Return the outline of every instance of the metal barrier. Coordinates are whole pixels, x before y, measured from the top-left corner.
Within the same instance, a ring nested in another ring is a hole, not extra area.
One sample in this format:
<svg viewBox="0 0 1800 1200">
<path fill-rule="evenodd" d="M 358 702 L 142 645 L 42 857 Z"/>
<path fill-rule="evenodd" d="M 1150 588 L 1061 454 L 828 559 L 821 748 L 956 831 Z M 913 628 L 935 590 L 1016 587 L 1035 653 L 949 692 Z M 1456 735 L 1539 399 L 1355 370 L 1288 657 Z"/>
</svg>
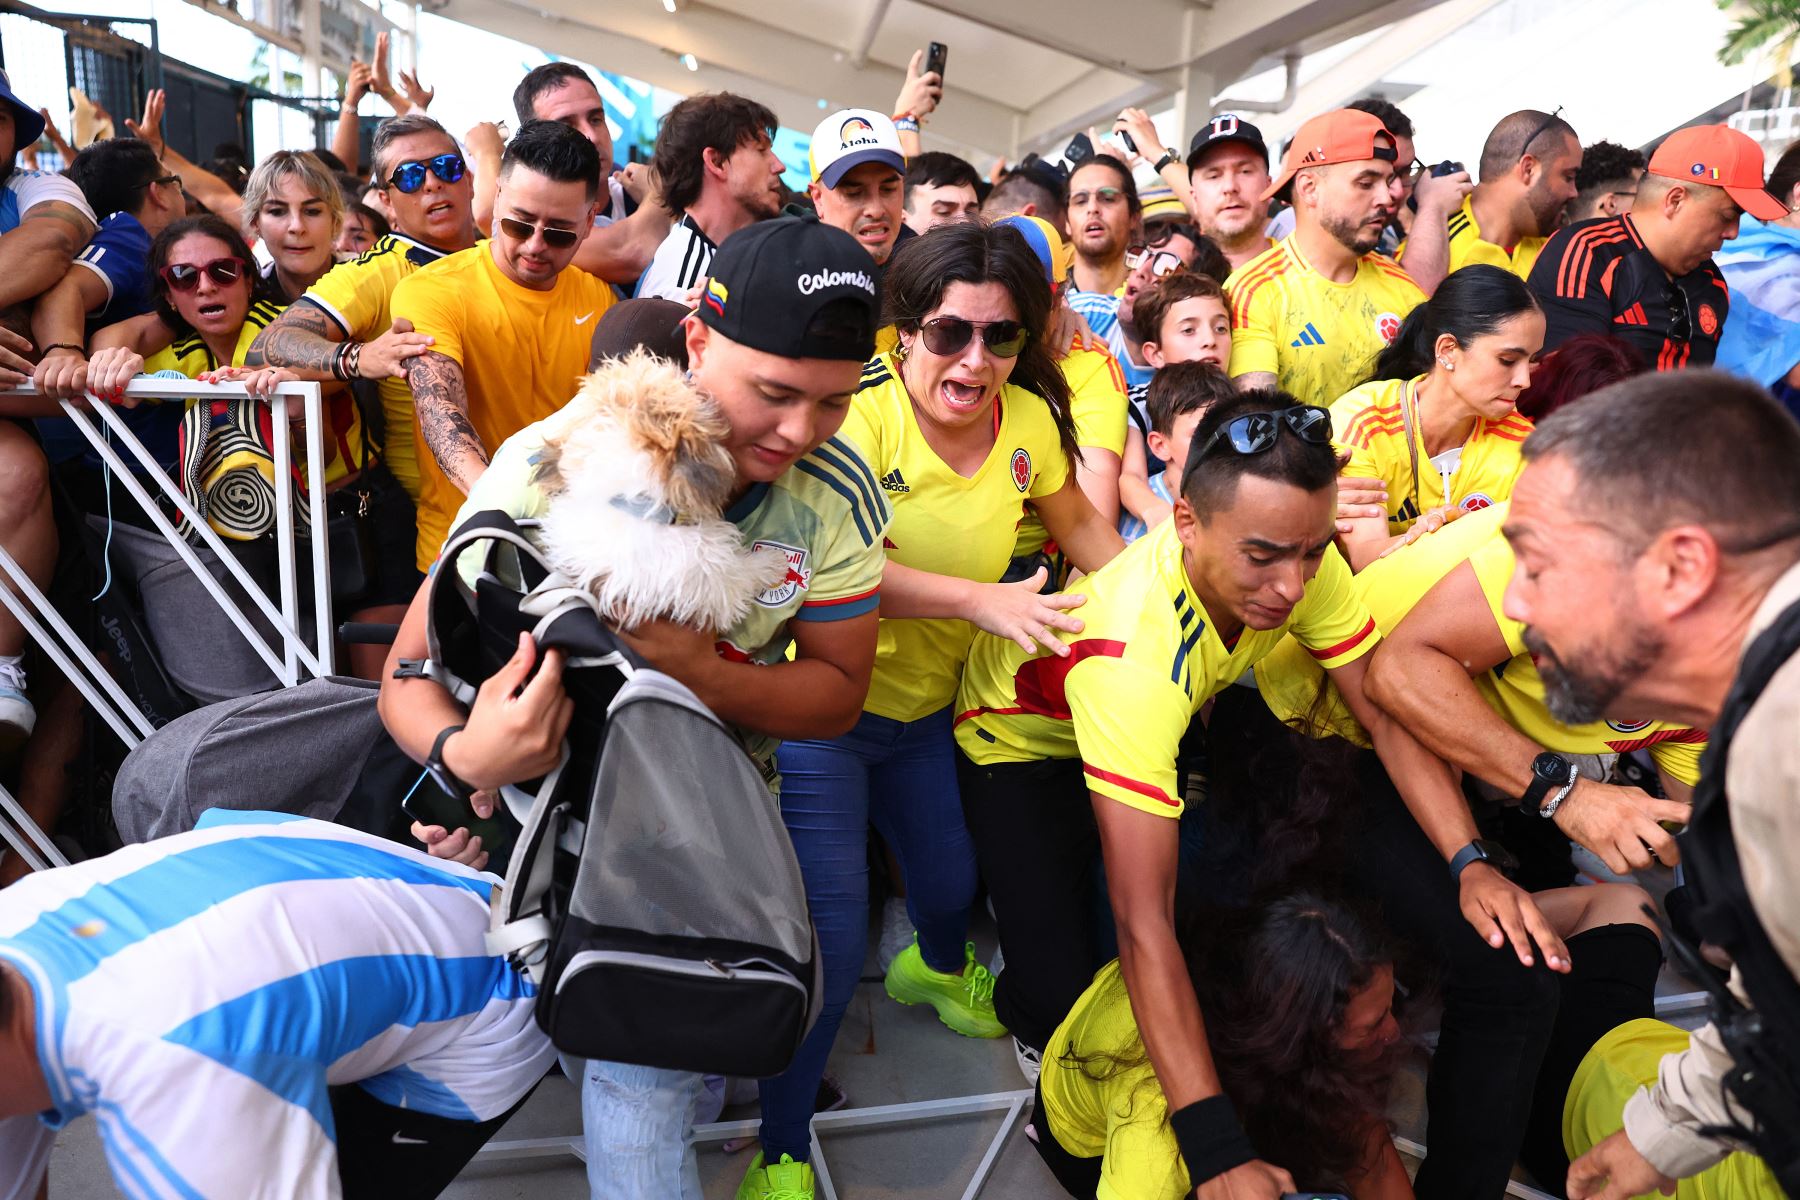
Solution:
<svg viewBox="0 0 1800 1200">
<path fill-rule="evenodd" d="M 289 404 L 297 398 L 302 404 L 311 540 L 311 590 L 316 648 L 302 635 L 295 552 L 290 435 L 273 438 L 278 598 L 272 602 L 109 404 L 90 395 L 88 407 L 61 401 L 63 412 L 253 650 L 286 687 L 302 682 L 302 670 L 316 677 L 334 672 L 334 642 L 325 505 L 322 395 L 319 383 L 280 384 L 269 398 L 273 430 L 288 432 Z M 11 556 L 0 548 L 0 600 L 125 745 L 132 749 L 154 729 L 88 646 Z M 0 837 L 34 867 L 68 865 L 65 858 L 32 823 L 11 795 L 0 786 Z M 153 496 L 152 489 L 160 489 L 278 635 L 279 648 L 269 643 L 228 595 Z M 127 384 L 126 395 L 151 402 L 250 398 L 243 385 L 140 377 Z M 0 392 L 0 413 L 5 399 L 37 395 L 28 383 Z M 121 449 L 147 474 L 141 479 Z"/>
</svg>

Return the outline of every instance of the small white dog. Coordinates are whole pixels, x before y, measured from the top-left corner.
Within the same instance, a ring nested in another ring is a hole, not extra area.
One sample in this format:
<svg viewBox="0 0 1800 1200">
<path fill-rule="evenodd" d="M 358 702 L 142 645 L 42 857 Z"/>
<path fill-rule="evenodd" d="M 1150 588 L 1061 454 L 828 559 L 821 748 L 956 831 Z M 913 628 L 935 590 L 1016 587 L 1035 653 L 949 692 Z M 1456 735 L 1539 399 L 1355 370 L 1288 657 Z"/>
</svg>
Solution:
<svg viewBox="0 0 1800 1200">
<path fill-rule="evenodd" d="M 594 370 L 571 402 L 550 418 L 535 480 L 553 497 L 541 525 L 545 554 L 558 572 L 596 597 L 603 618 L 626 630 L 648 619 L 665 618 L 717 634 L 742 619 L 758 595 L 782 584 L 789 565 L 779 549 L 751 550 L 723 513 L 735 480 L 734 464 L 725 446 L 730 427 L 715 402 L 690 384 L 678 368 L 641 350 Z"/>
</svg>

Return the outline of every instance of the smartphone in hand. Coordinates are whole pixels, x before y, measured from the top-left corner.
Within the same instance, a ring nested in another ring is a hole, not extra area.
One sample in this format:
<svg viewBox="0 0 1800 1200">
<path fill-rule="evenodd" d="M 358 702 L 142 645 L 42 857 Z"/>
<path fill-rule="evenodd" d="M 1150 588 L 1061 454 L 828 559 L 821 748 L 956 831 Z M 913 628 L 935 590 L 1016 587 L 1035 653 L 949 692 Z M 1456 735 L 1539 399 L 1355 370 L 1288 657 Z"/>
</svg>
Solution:
<svg viewBox="0 0 1800 1200">
<path fill-rule="evenodd" d="M 1072 166 L 1094 155 L 1094 147 L 1092 141 L 1085 132 L 1079 132 L 1072 139 L 1063 153 L 1064 160 Z"/>
<path fill-rule="evenodd" d="M 933 41 L 928 45 L 924 67 L 924 73 L 936 73 L 939 77 L 939 85 L 943 86 L 947 56 L 947 47 L 944 43 Z"/>
</svg>

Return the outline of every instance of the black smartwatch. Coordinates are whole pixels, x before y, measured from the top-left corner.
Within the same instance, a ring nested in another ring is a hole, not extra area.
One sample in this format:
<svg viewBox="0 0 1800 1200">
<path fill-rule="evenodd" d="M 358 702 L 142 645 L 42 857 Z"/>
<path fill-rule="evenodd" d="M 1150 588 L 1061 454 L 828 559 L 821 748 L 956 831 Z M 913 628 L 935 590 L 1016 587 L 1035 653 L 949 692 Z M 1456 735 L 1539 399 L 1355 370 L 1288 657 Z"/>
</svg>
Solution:
<svg viewBox="0 0 1800 1200">
<path fill-rule="evenodd" d="M 467 803 L 471 801 L 477 790 L 458 778 L 444 763 L 442 755 L 445 744 L 452 735 L 463 730 L 465 726 L 459 724 L 446 727 L 437 736 L 424 765 L 433 779 L 444 792 Z"/>
<path fill-rule="evenodd" d="M 1449 868 L 1453 880 L 1459 881 L 1463 870 L 1475 862 L 1484 862 L 1509 877 L 1519 866 L 1515 856 L 1498 842 L 1478 838 L 1459 850 L 1450 861 Z"/>
<path fill-rule="evenodd" d="M 1576 765 L 1567 758 L 1557 753 L 1546 751 L 1536 756 L 1532 763 L 1530 784 L 1521 798 L 1523 805 L 1531 812 L 1540 812 L 1547 797 L 1570 784 L 1577 769 Z"/>
</svg>

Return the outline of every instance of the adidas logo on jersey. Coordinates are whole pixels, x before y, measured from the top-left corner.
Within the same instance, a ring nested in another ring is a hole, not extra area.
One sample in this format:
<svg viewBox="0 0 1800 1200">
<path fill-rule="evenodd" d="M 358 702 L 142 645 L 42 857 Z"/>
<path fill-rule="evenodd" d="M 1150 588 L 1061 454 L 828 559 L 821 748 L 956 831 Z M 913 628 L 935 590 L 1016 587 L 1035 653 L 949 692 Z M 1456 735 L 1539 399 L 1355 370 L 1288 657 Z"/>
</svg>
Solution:
<svg viewBox="0 0 1800 1200">
<path fill-rule="evenodd" d="M 1309 346 L 1321 346 L 1325 344 L 1325 340 L 1313 324 L 1309 322 L 1305 325 L 1298 338 L 1290 343 L 1291 347 L 1297 348 Z"/>
<path fill-rule="evenodd" d="M 879 481 L 883 490 L 894 493 L 910 493 L 910 486 L 904 481 L 900 472 L 896 469 L 883 476 Z"/>
</svg>

